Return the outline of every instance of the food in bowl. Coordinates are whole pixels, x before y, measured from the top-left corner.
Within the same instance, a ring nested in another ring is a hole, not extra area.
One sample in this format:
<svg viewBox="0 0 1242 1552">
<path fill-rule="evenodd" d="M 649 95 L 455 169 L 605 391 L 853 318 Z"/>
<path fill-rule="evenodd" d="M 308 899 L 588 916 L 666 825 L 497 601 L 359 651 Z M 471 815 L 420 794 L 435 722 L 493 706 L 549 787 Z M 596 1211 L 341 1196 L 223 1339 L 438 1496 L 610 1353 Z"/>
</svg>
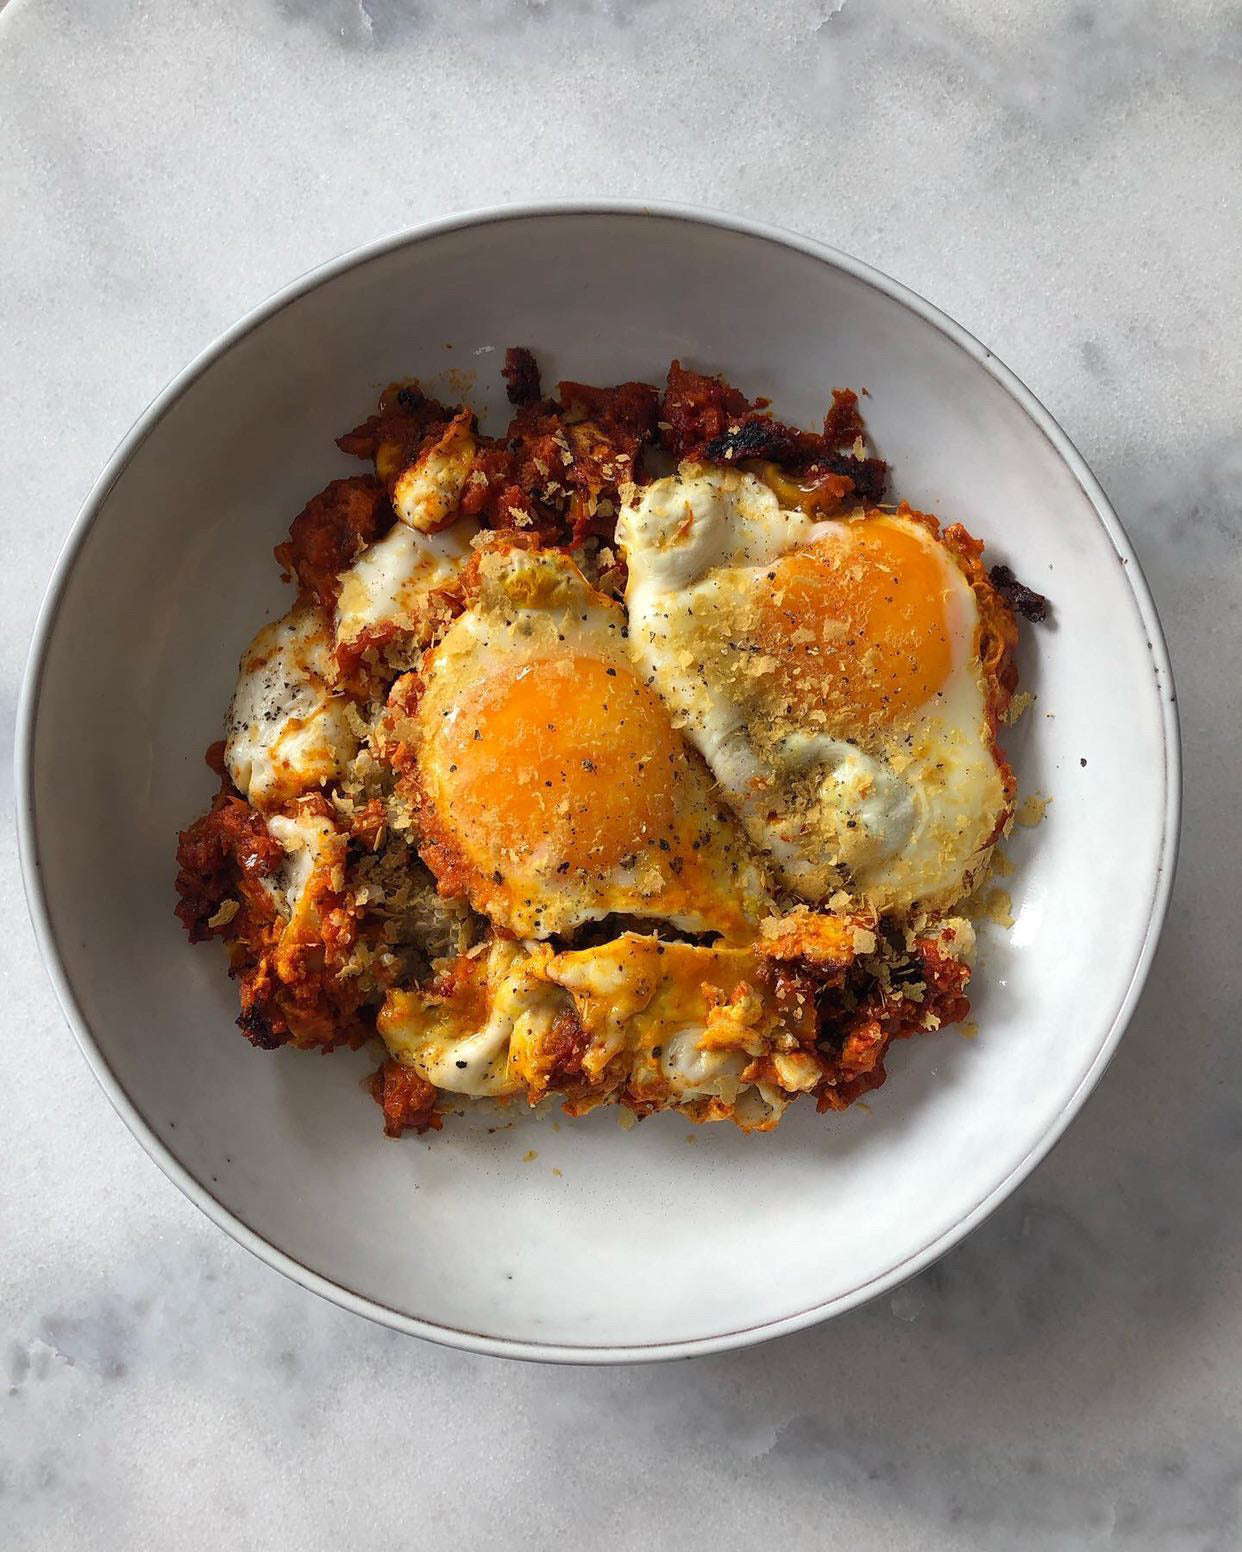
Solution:
<svg viewBox="0 0 1242 1552">
<path fill-rule="evenodd" d="M 672 363 L 665 386 L 562 383 L 549 399 L 530 351 L 510 349 L 504 370 L 514 418 L 503 437 L 488 436 L 468 406 L 441 404 L 412 383 L 387 389 L 375 413 L 338 442 L 374 472 L 333 481 L 298 514 L 276 556 L 298 591 L 289 613 L 261 629 L 244 655 L 223 741 L 208 754 L 223 783 L 211 809 L 179 836 L 178 912 L 192 939 L 222 938 L 241 991 L 241 1030 L 257 1046 L 328 1050 L 380 1040 L 385 1054 L 370 1084 L 390 1134 L 435 1129 L 467 1099 L 559 1101 L 574 1116 L 612 1102 L 636 1118 L 661 1110 L 768 1131 L 801 1093 L 824 1111 L 844 1108 L 883 1082 L 890 1041 L 964 1020 L 974 934 L 966 908 L 1013 816 L 1015 780 L 997 740 L 1015 690 L 1016 609 L 1037 617 L 1044 603 L 1002 568 L 986 572 L 978 539 L 906 505 L 886 505 L 887 466 L 869 451 L 855 394 L 838 389 L 820 432 L 787 427 L 724 381 Z"/>
</svg>

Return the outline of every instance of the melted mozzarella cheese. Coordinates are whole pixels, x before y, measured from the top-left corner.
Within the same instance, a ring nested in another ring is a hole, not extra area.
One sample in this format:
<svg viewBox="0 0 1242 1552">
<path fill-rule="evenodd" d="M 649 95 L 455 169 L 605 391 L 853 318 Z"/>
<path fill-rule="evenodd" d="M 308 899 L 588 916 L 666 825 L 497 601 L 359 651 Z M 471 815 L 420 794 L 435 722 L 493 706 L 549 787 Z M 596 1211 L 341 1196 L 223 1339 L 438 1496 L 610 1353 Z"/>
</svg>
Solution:
<svg viewBox="0 0 1242 1552">
<path fill-rule="evenodd" d="M 285 861 L 280 871 L 267 882 L 283 914 L 294 920 L 310 901 L 312 881 L 317 873 L 322 877 L 343 873 L 346 840 L 328 818 L 296 805 L 290 815 L 276 814 L 267 820 L 268 831 L 280 844 L 285 854 Z"/>
<path fill-rule="evenodd" d="M 545 957 L 537 948 L 499 939 L 486 950 L 458 961 L 453 997 L 419 991 L 390 993 L 377 1019 L 377 1027 L 393 1057 L 413 1067 L 440 1090 L 473 1097 L 496 1097 L 516 1092 L 523 1086 L 517 1059 L 522 1051 L 542 1046 L 557 1014 L 568 1006 L 567 998 L 538 974 Z"/>
<path fill-rule="evenodd" d="M 242 658 L 239 679 L 229 713 L 225 761 L 234 784 L 247 800 L 261 810 L 273 810 L 341 775 L 358 748 L 358 738 L 351 729 L 348 700 L 334 690 L 330 623 L 322 608 L 300 601 L 287 615 L 261 629 Z"/>
<path fill-rule="evenodd" d="M 740 1077 L 747 1061 L 746 1054 L 733 1050 L 702 1050 L 701 1045 L 703 1030 L 701 1026 L 693 1026 L 668 1035 L 658 1058 L 660 1072 L 672 1091 L 681 1098 L 696 1098 L 730 1093 L 735 1097 L 740 1085 Z"/>
<path fill-rule="evenodd" d="M 392 1054 L 449 1093 L 499 1096 L 527 1090 L 535 1099 L 568 1083 L 578 1112 L 606 1102 L 622 1089 L 638 1103 L 656 1109 L 680 1106 L 700 1120 L 734 1117 L 748 1130 L 773 1125 L 793 1095 L 814 1085 L 823 1070 L 817 1058 L 798 1047 L 775 1000 L 758 992 L 760 958 L 745 948 L 669 943 L 631 932 L 598 947 L 555 954 L 547 944 L 501 941 L 455 961 L 442 990 L 392 991 L 379 1015 L 378 1028 Z M 560 1076 L 567 1034 L 577 1056 L 568 1080 Z"/>
</svg>

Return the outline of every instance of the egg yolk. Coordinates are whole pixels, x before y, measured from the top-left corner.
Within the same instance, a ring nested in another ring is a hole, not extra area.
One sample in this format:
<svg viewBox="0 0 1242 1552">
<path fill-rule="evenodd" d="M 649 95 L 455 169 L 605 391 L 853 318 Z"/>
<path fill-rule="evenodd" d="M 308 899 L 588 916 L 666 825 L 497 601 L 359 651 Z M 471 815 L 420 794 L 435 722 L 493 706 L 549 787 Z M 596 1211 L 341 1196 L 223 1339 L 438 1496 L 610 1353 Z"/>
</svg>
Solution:
<svg viewBox="0 0 1242 1552">
<path fill-rule="evenodd" d="M 757 645 L 773 660 L 776 684 L 793 711 L 808 707 L 825 712 L 829 731 L 838 737 L 867 726 L 890 726 L 915 712 L 943 689 L 952 668 L 952 642 L 948 622 L 949 593 L 943 562 L 932 545 L 901 525 L 874 518 L 845 524 L 841 533 L 784 557 L 767 571 L 756 624 Z"/>
<path fill-rule="evenodd" d="M 438 768 L 447 775 L 446 793 L 453 827 L 473 852 L 514 861 L 542 847 L 560 856 L 563 870 L 599 870 L 628 862 L 640 848 L 668 848 L 674 832 L 676 782 L 684 751 L 659 698 L 624 667 L 583 656 L 524 663 L 517 672 L 491 676 L 464 699 L 436 738 Z"/>
</svg>

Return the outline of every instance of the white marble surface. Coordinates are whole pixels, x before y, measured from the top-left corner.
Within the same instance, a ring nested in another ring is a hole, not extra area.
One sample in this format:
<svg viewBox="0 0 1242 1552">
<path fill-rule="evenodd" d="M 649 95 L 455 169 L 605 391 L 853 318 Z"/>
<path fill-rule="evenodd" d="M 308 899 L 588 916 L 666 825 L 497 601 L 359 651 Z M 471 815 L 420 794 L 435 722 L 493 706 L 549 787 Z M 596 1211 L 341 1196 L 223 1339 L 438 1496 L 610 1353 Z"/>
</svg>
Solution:
<svg viewBox="0 0 1242 1552">
<path fill-rule="evenodd" d="M 309 265 L 413 220 L 487 202 L 573 193 L 682 198 L 772 219 L 828 239 L 914 285 L 991 343 L 1057 414 L 1116 500 L 1162 609 L 1179 679 L 1188 765 L 1183 858 L 1170 924 L 1146 997 L 1110 1073 L 1053 1157 L 973 1239 L 893 1297 L 807 1334 L 738 1355 L 646 1369 L 558 1370 L 466 1357 L 386 1333 L 303 1293 L 223 1238 L 148 1163 L 94 1084 L 54 1004 L 20 906 L 0 946 L 5 1014 L 0 1070 L 6 1117 L 0 1171 L 0 1545 L 7 1549 L 534 1546 L 714 1548 L 751 1542 L 794 1549 L 1235 1548 L 1242 1537 L 1242 1043 L 1242 959 L 1236 947 L 1242 544 L 1242 5 L 1204 0 L 908 4 L 901 0 L 478 0 L 11 0 L 0 16 L 0 500 L 4 551 L 0 671 L 6 736 L 38 597 L 80 500 L 113 445 L 162 382 L 247 307 Z M 1 860 L 13 899 L 14 842 Z"/>
</svg>

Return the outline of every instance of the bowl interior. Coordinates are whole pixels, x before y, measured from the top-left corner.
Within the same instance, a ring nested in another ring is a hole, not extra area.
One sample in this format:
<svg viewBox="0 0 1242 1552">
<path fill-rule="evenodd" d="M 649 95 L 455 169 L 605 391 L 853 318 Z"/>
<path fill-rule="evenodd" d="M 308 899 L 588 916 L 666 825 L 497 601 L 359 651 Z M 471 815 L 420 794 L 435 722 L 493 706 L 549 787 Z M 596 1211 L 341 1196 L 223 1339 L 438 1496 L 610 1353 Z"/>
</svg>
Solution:
<svg viewBox="0 0 1242 1552">
<path fill-rule="evenodd" d="M 1002 1189 L 1046 1138 L 1099 1061 L 1135 971 L 1166 854 L 1166 752 L 1158 669 L 1122 557 L 1054 445 L 984 364 L 905 303 L 844 269 L 761 236 L 654 214 L 558 213 L 459 227 L 386 249 L 286 303 L 211 362 L 167 409 L 108 488 L 64 587 L 46 651 L 31 752 L 34 852 L 52 935 L 81 1017 L 140 1120 L 212 1199 L 289 1259 L 404 1321 L 533 1346 L 641 1348 L 740 1334 L 848 1302 L 902 1274 Z M 607 1111 L 582 1121 L 480 1112 L 428 1141 L 382 1139 L 377 1109 L 359 1087 L 371 1056 L 254 1052 L 234 1029 L 235 999 L 220 950 L 189 947 L 171 913 L 175 832 L 206 805 L 214 785 L 201 753 L 219 734 L 240 651 L 258 624 L 287 606 L 271 551 L 304 501 L 332 477 L 360 469 L 333 447 L 389 379 L 413 375 L 504 416 L 498 366 L 509 343 L 534 347 L 549 379 L 661 379 L 672 356 L 727 375 L 790 419 L 815 424 L 835 384 L 868 388 L 865 414 L 901 497 L 967 525 L 1055 605 L 1052 624 L 1023 633 L 1022 681 L 1039 699 L 1006 740 L 1024 790 L 1052 795 L 1045 822 L 1012 841 L 1012 929 L 985 929 L 975 987 L 977 1039 L 949 1031 L 893 1050 L 888 1086 L 847 1115 L 819 1117 L 804 1103 L 767 1137 L 657 1116 L 626 1135 Z"/>
</svg>

